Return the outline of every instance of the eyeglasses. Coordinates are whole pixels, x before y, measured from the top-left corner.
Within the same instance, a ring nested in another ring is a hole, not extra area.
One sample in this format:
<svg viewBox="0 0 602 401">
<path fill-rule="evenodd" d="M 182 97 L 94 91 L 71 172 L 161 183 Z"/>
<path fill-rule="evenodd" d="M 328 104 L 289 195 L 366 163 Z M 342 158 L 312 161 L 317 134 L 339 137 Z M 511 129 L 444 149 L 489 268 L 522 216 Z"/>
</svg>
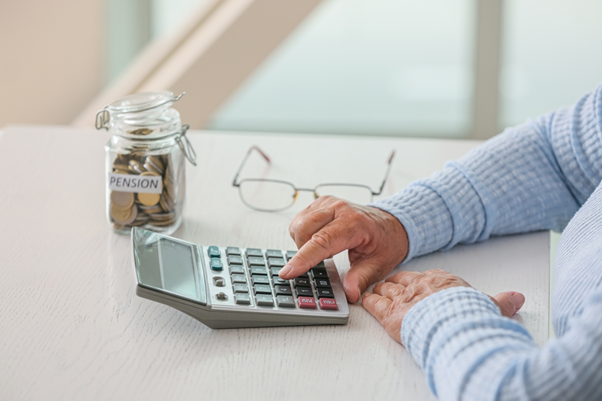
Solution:
<svg viewBox="0 0 602 401">
<path fill-rule="evenodd" d="M 273 212 L 283 211 L 291 207 L 297 199 L 299 192 L 313 192 L 315 200 L 321 196 L 330 195 L 360 204 L 370 203 L 374 197 L 381 194 L 389 174 L 395 153 L 394 149 L 388 159 L 386 173 L 378 192 L 374 191 L 368 186 L 359 184 L 335 183 L 320 184 L 312 189 L 306 188 L 298 188 L 293 184 L 287 181 L 257 178 L 251 178 L 238 181 L 238 177 L 251 153 L 256 150 L 270 165 L 271 159 L 258 146 L 251 146 L 247 152 L 233 180 L 232 185 L 238 188 L 240 198 L 243 203 L 250 208 L 258 211 Z"/>
</svg>

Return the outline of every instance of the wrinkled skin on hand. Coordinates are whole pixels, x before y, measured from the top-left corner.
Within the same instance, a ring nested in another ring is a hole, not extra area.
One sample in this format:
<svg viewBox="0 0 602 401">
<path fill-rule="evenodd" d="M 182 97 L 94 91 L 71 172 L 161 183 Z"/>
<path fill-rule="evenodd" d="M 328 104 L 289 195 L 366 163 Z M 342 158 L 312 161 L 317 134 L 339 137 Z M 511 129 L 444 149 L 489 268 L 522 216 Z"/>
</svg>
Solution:
<svg viewBox="0 0 602 401">
<path fill-rule="evenodd" d="M 351 267 L 344 279 L 343 284 L 348 301 L 352 303 L 359 301 L 362 292 L 375 282 L 384 278 L 406 257 L 408 250 L 408 238 L 404 228 L 397 218 L 378 208 L 358 205 L 330 196 L 324 196 L 319 198 L 295 217 L 290 226 L 289 231 L 299 250 L 280 272 L 280 278 L 291 279 L 304 273 L 321 261 L 347 249 Z"/>
<path fill-rule="evenodd" d="M 407 271 L 398 273 L 375 285 L 372 293 L 365 293 L 362 301 L 364 308 L 373 315 L 386 330 L 391 337 L 401 344 L 400 332 L 403 320 L 408 311 L 417 303 L 428 296 L 445 289 L 456 287 L 471 287 L 466 281 L 445 271 L 434 269 L 423 273 Z M 503 316 L 511 317 L 524 305 L 525 297 L 519 292 L 502 292 L 491 298 L 499 308 Z"/>
<path fill-rule="evenodd" d="M 351 267 L 344 280 L 343 284 L 348 301 L 352 303 L 357 302 L 364 291 L 372 284 L 384 278 L 400 263 L 404 260 L 408 252 L 408 237 L 403 225 L 393 216 L 377 208 L 358 205 L 328 195 L 319 198 L 294 218 L 288 230 L 300 250 L 279 273 L 282 279 L 291 279 L 304 273 L 321 261 L 348 249 Z M 401 343 L 400 332 L 403 319 L 412 306 L 428 296 L 445 289 L 460 286 L 471 287 L 466 281 L 443 270 L 430 270 L 424 273 L 412 272 L 401 272 L 376 285 L 372 293 L 366 293 L 362 300 L 364 306 L 383 326 L 394 339 Z M 512 316 L 523 306 L 525 298 L 522 294 L 515 292 L 503 292 L 491 298 L 501 310 L 502 316 Z"/>
</svg>

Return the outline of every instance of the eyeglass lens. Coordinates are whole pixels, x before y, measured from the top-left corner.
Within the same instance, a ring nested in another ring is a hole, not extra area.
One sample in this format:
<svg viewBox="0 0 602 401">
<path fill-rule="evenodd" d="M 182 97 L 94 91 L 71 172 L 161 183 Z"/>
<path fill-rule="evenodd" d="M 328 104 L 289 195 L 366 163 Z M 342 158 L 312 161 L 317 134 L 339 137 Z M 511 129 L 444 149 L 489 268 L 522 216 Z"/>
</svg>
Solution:
<svg viewBox="0 0 602 401">
<path fill-rule="evenodd" d="M 283 210 L 289 207 L 294 203 L 296 189 L 290 184 L 282 182 L 263 180 L 244 180 L 240 182 L 239 193 L 243 202 L 250 207 L 258 210 L 271 211 Z"/>
</svg>

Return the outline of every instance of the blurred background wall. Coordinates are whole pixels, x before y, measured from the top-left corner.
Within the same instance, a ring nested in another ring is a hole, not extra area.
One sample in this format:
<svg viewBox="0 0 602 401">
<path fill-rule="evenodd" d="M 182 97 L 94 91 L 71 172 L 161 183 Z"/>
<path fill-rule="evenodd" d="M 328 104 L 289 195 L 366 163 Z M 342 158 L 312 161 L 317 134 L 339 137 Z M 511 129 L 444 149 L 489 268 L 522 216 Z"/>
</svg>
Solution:
<svg viewBox="0 0 602 401">
<path fill-rule="evenodd" d="M 602 0 L 323 0 L 229 95 L 203 124 L 204 128 L 226 130 L 446 137 L 452 138 L 489 137 L 505 127 L 570 104 L 602 82 Z M 27 0 L 0 3 L 0 126 L 12 123 L 70 124 L 86 105 L 93 104 L 94 97 L 128 74 L 144 52 L 175 33 L 202 7 L 213 0 L 59 0 L 53 1 Z M 234 56 L 246 57 L 243 47 Z M 477 120 L 485 115 L 485 125 Z M 212 97 L 211 91 L 200 96 Z"/>
<path fill-rule="evenodd" d="M 106 37 L 104 0 L 26 0 L 12 1 L 0 1 L 0 126 L 18 123 L 68 124 L 80 111 L 103 87 L 106 55 L 104 48 Z"/>
</svg>

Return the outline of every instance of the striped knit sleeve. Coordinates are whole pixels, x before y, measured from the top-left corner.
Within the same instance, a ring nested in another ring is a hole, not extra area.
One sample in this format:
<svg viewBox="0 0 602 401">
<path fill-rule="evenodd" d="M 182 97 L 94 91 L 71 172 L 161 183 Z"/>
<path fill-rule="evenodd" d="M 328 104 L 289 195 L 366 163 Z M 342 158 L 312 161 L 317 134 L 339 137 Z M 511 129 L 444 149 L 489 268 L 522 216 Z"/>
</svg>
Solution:
<svg viewBox="0 0 602 401">
<path fill-rule="evenodd" d="M 535 400 L 550 401 L 561 400 L 582 401 L 602 399 L 602 320 L 599 315 L 602 308 L 602 289 L 598 288 L 586 298 L 581 315 L 572 318 L 570 328 L 562 337 L 549 341 L 542 349 L 538 348 L 526 330 L 514 320 L 501 316 L 498 308 L 488 297 L 471 288 L 462 287 L 442 291 L 426 298 L 413 307 L 404 319 L 401 334 L 402 342 L 424 371 L 431 391 L 441 400 L 487 401 L 492 400 Z M 601 269 L 602 250 L 596 247 L 599 254 L 596 268 Z M 591 264 L 592 260 L 588 254 L 586 262 Z"/>
<path fill-rule="evenodd" d="M 583 97 L 575 106 L 546 115 L 517 127 L 511 128 L 480 146 L 458 161 L 449 162 L 443 170 L 426 179 L 415 182 L 395 195 L 371 204 L 397 217 L 404 226 L 408 234 L 410 248 L 406 261 L 414 257 L 440 249 L 448 249 L 459 243 L 470 243 L 484 240 L 492 236 L 546 229 L 561 230 L 593 191 L 602 177 L 602 84 L 593 92 Z"/>
</svg>

